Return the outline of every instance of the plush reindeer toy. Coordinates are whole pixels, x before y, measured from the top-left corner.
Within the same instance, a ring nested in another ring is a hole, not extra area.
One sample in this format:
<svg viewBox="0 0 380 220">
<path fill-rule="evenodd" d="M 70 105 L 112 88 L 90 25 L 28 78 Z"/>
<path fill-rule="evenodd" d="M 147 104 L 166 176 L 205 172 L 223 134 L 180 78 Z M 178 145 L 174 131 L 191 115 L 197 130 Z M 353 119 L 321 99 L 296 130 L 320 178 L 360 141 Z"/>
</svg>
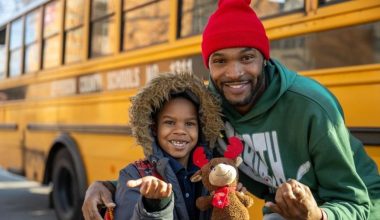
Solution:
<svg viewBox="0 0 380 220">
<path fill-rule="evenodd" d="M 236 137 L 229 137 L 229 143 L 223 157 L 217 158 L 213 158 L 212 160 L 208 161 L 205 154 L 204 149 L 200 147 L 196 148 L 193 157 L 194 164 L 200 168 L 191 178 L 192 183 L 202 180 L 203 185 L 209 190 L 210 195 L 208 196 L 199 197 L 196 201 L 196 205 L 202 212 L 213 207 L 211 220 L 231 220 L 235 219 L 242 220 L 249 220 L 249 214 L 247 208 L 253 204 L 253 199 L 247 195 L 235 191 L 238 181 L 238 172 L 237 168 L 243 160 L 238 156 L 243 150 L 243 143 Z"/>
</svg>

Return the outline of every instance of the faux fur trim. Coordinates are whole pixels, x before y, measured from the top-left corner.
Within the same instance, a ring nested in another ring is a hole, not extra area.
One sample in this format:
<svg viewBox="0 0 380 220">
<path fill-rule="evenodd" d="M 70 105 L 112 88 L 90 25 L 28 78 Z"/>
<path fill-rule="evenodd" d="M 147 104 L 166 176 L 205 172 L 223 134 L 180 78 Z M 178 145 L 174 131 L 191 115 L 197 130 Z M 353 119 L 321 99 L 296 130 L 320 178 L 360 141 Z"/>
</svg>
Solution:
<svg viewBox="0 0 380 220">
<path fill-rule="evenodd" d="M 139 144 L 143 147 L 145 156 L 150 156 L 152 153 L 152 144 L 154 140 L 152 136 L 151 129 L 153 122 L 151 115 L 154 111 L 161 108 L 164 102 L 169 100 L 171 93 L 179 93 L 189 89 L 199 98 L 200 104 L 199 108 L 200 128 L 204 137 L 208 143 L 210 148 L 212 148 L 218 137 L 223 126 L 219 102 L 207 89 L 201 80 L 193 74 L 183 72 L 185 73 L 168 73 L 160 75 L 152 80 L 138 92 L 136 96 L 132 98 L 132 106 L 129 111 L 131 125 L 133 134 Z"/>
</svg>

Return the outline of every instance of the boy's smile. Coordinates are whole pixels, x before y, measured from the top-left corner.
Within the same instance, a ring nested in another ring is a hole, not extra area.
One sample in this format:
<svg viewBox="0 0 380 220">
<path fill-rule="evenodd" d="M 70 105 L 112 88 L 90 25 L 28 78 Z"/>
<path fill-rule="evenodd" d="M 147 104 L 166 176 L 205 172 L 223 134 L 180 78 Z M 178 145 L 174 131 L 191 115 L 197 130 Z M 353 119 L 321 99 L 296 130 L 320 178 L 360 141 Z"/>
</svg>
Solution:
<svg viewBox="0 0 380 220">
<path fill-rule="evenodd" d="M 158 115 L 157 122 L 157 137 L 159 145 L 164 151 L 177 160 L 186 168 L 189 156 L 189 154 L 198 142 L 198 131 L 199 133 L 198 123 L 197 110 L 193 103 L 187 99 L 182 97 L 176 97 L 165 103 Z"/>
<path fill-rule="evenodd" d="M 170 143 L 175 147 L 179 149 L 182 149 L 186 147 L 186 144 L 188 144 L 188 141 L 178 140 L 171 140 Z"/>
</svg>

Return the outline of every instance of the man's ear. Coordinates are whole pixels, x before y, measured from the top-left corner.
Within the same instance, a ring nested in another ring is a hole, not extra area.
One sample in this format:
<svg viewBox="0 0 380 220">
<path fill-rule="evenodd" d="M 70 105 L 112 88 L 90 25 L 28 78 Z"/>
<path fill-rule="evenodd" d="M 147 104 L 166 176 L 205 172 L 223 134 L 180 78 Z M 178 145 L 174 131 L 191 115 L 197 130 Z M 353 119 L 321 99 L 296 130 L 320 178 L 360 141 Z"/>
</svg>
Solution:
<svg viewBox="0 0 380 220">
<path fill-rule="evenodd" d="M 235 160 L 235 166 L 238 167 L 243 161 L 241 157 L 239 155 Z"/>
<path fill-rule="evenodd" d="M 191 182 L 197 182 L 201 180 L 202 180 L 202 174 L 201 170 L 197 170 L 199 171 L 195 171 L 197 172 L 193 174 L 191 178 L 190 177 Z"/>
</svg>

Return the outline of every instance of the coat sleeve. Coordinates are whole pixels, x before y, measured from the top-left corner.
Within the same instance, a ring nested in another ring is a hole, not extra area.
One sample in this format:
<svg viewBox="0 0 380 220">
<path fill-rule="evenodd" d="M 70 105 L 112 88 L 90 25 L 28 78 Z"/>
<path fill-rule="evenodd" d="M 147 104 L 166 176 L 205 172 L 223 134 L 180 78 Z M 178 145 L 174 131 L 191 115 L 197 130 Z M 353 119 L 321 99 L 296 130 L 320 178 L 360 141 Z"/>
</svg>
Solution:
<svg viewBox="0 0 380 220">
<path fill-rule="evenodd" d="M 120 171 L 119 176 L 115 197 L 116 206 L 114 215 L 116 220 L 121 220 L 130 219 L 134 220 L 143 219 L 141 220 L 149 219 L 153 219 L 157 220 L 162 219 L 174 219 L 173 215 L 174 207 L 174 196 L 168 205 L 165 209 L 155 212 L 149 212 L 145 209 L 142 201 L 142 197 L 140 194 L 139 187 L 131 188 L 126 186 L 127 181 L 141 178 L 135 166 L 131 164 L 125 168 Z"/>
</svg>

